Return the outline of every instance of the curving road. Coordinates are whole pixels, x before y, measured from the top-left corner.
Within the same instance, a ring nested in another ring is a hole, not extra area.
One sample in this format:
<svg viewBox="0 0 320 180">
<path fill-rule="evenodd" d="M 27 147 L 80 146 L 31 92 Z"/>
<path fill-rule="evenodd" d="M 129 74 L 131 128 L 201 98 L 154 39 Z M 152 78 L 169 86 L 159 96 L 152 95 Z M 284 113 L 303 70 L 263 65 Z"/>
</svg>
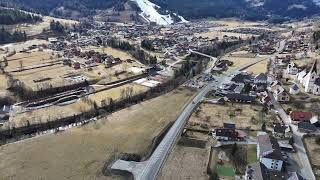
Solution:
<svg viewBox="0 0 320 180">
<path fill-rule="evenodd" d="M 201 90 L 195 98 L 188 104 L 162 140 L 148 160 L 143 162 L 130 162 L 122 160 L 117 160 L 111 167 L 111 169 L 131 172 L 133 175 L 135 180 L 153 180 L 157 178 L 158 174 L 166 160 L 171 150 L 174 146 L 176 142 L 179 138 L 187 121 L 194 110 L 207 94 L 212 90 L 218 87 L 226 80 L 232 75 L 237 73 L 253 65 L 264 60 L 258 60 L 240 67 L 231 72 L 226 76 L 220 77 L 218 81 L 211 82 Z"/>
</svg>

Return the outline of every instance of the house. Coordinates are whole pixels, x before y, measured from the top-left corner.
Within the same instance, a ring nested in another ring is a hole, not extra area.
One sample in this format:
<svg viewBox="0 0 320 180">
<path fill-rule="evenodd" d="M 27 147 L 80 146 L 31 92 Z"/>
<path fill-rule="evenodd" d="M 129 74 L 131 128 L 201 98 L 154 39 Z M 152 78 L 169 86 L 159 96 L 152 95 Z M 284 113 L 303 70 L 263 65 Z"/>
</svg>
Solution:
<svg viewBox="0 0 320 180">
<path fill-rule="evenodd" d="M 257 156 L 261 163 L 262 163 L 270 170 L 280 171 L 282 170 L 283 162 L 284 162 L 281 151 L 280 147 L 277 141 L 274 137 L 267 135 L 259 135 L 257 138 Z"/>
<path fill-rule="evenodd" d="M 247 134 L 242 131 L 235 130 L 235 129 L 226 128 L 222 128 L 220 129 L 215 129 L 213 136 L 219 141 L 243 141 L 247 135 Z"/>
<path fill-rule="evenodd" d="M 224 130 L 225 129 L 236 129 L 236 125 L 233 123 L 223 123 Z"/>
<path fill-rule="evenodd" d="M 233 76 L 231 80 L 232 81 L 236 83 L 241 83 L 245 84 L 252 83 L 253 81 L 252 76 L 245 72 L 240 72 L 242 73 L 239 73 Z"/>
<path fill-rule="evenodd" d="M 288 125 L 280 124 L 281 123 L 278 123 L 274 124 L 274 125 L 272 133 L 274 137 L 285 138 L 289 138 L 291 137 L 290 128 Z"/>
<path fill-rule="evenodd" d="M 286 74 L 295 75 L 299 72 L 299 69 L 295 63 L 291 61 L 287 66 L 286 72 L 288 73 Z"/>
<path fill-rule="evenodd" d="M 293 111 L 289 114 L 289 116 L 291 121 L 302 122 L 310 122 L 310 121 L 313 116 L 311 112 L 294 111 Z"/>
<path fill-rule="evenodd" d="M 293 84 L 290 88 L 289 92 L 290 94 L 295 95 L 300 93 L 300 89 L 298 85 L 297 84 Z"/>
<path fill-rule="evenodd" d="M 80 69 L 80 63 L 78 62 L 74 62 L 73 66 L 74 68 L 75 69 Z"/>
<path fill-rule="evenodd" d="M 279 102 L 288 102 L 290 101 L 290 97 L 288 93 L 286 92 L 282 86 L 279 86 L 274 92 L 275 100 L 277 100 Z"/>
<path fill-rule="evenodd" d="M 266 74 L 265 73 L 261 73 L 257 75 L 254 77 L 254 84 L 267 84 L 267 80 L 268 78 Z"/>
<path fill-rule="evenodd" d="M 260 162 L 256 162 L 256 163 L 249 164 L 246 169 L 246 171 L 244 179 L 247 180 L 287 180 L 286 178 L 286 174 L 282 172 L 276 171 L 271 170 L 267 168 L 264 164 Z"/>
<path fill-rule="evenodd" d="M 267 88 L 268 76 L 266 74 L 262 73 L 260 73 L 260 74 L 254 77 L 254 82 L 253 89 L 256 91 L 261 92 L 266 90 Z"/>
<path fill-rule="evenodd" d="M 317 130 L 316 126 L 312 124 L 309 122 L 299 122 L 298 125 L 298 129 L 299 131 L 309 133 L 317 131 Z"/>
</svg>

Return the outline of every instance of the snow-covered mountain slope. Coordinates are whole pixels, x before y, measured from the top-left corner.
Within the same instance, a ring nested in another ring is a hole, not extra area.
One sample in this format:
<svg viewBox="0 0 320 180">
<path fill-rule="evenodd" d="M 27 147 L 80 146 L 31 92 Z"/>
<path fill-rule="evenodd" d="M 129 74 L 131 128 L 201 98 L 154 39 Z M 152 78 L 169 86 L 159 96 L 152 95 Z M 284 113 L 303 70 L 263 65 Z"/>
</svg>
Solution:
<svg viewBox="0 0 320 180">
<path fill-rule="evenodd" d="M 318 6 L 320 6 L 320 0 L 311 0 Z"/>
<path fill-rule="evenodd" d="M 141 11 L 140 16 L 146 20 L 148 22 L 154 22 L 158 24 L 159 25 L 167 25 L 172 24 L 176 22 L 188 22 L 183 17 L 176 14 L 177 13 L 172 13 L 166 12 L 166 14 L 161 14 L 157 11 L 162 8 L 161 7 L 153 3 L 148 0 L 130 0 L 137 4 Z"/>
<path fill-rule="evenodd" d="M 265 1 L 263 0 L 244 0 L 252 6 L 255 7 L 259 7 L 264 5 Z"/>
</svg>

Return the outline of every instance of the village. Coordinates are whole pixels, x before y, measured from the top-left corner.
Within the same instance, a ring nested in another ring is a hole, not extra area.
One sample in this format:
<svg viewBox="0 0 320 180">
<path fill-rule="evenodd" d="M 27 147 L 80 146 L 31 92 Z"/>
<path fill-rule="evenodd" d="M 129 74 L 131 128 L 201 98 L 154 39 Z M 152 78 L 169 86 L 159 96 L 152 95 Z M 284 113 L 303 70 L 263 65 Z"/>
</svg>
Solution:
<svg viewBox="0 0 320 180">
<path fill-rule="evenodd" d="M 320 139 L 320 126 L 318 110 L 320 106 L 320 68 L 318 44 L 312 40 L 313 31 L 309 24 L 297 27 L 289 23 L 283 26 L 264 23 L 244 23 L 234 20 L 218 21 L 199 21 L 162 26 L 154 24 L 144 25 L 126 23 L 74 22 L 75 28 L 71 28 L 63 35 L 43 38 L 43 33 L 34 39 L 23 42 L 3 45 L 0 49 L 1 64 L 0 87 L 1 96 L 8 98 L 1 108 L 0 115 L 1 145 L 5 148 L 28 139 L 30 151 L 33 142 L 47 147 L 45 137 L 65 141 L 63 137 L 68 136 L 68 146 L 72 147 L 79 139 L 73 142 L 72 133 L 102 138 L 104 127 L 112 133 L 112 137 L 126 137 L 135 140 L 134 135 L 140 133 L 138 140 L 151 142 L 141 148 L 137 143 L 126 145 L 129 141 L 125 140 L 117 142 L 109 139 L 112 149 L 108 149 L 107 160 L 85 160 L 95 162 L 95 169 L 107 169 L 103 176 L 119 177 L 118 174 L 109 173 L 110 169 L 123 168 L 114 164 L 116 153 L 131 153 L 143 156 L 155 149 L 159 137 L 164 137 L 164 132 L 168 131 L 180 113 L 188 112 L 185 103 L 195 106 L 187 120 L 177 144 L 169 155 L 159 175 L 159 179 L 175 179 L 179 170 L 181 178 L 210 179 L 288 179 L 320 179 L 319 158 L 318 154 Z M 127 122 L 113 114 L 129 111 L 121 115 L 129 119 L 128 114 L 140 107 L 138 120 Z M 193 100 L 199 92 L 209 87 L 208 93 L 198 102 Z M 97 146 L 99 156 L 105 156 L 100 146 L 90 141 L 92 147 Z M 3 177 L 9 177 L 11 172 L 4 167 Z M 155 105 L 151 103 L 158 98 L 168 98 Z M 111 123 L 122 123 L 118 133 L 116 125 Z M 161 112 L 161 108 L 167 108 L 168 114 Z M 89 175 L 96 174 L 96 170 L 91 170 Z M 32 170 L 25 169 L 31 176 Z M 157 131 L 151 130 L 154 124 Z M 115 116 L 119 122 L 112 121 Z M 10 148 L 3 154 L 10 153 Z M 132 127 L 125 128 L 129 123 Z"/>
</svg>

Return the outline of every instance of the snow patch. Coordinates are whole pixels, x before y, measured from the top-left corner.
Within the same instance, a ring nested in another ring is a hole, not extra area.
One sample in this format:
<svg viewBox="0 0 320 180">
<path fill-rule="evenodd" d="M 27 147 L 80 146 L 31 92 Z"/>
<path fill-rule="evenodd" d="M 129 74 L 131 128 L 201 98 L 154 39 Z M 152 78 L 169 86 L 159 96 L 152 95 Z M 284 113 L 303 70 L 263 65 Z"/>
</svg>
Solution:
<svg viewBox="0 0 320 180">
<path fill-rule="evenodd" d="M 154 22 L 159 25 L 167 25 L 172 24 L 175 22 L 173 16 L 172 18 L 170 14 L 164 15 L 160 14 L 157 10 L 157 9 L 161 8 L 161 7 L 153 3 L 148 0 L 130 0 L 136 3 L 141 10 L 140 16 L 148 22 Z M 180 22 L 189 22 L 186 20 L 182 17 L 178 15 L 176 16 L 179 18 Z"/>
<path fill-rule="evenodd" d="M 299 9 L 306 10 L 307 8 L 307 7 L 301 4 L 294 4 L 290 6 L 289 5 L 288 10 L 295 9 Z"/>
<path fill-rule="evenodd" d="M 255 7 L 259 7 L 264 5 L 265 1 L 263 0 L 245 0 L 248 4 L 249 2 L 251 6 Z"/>
<path fill-rule="evenodd" d="M 311 0 L 318 6 L 320 6 L 320 0 Z"/>
</svg>

